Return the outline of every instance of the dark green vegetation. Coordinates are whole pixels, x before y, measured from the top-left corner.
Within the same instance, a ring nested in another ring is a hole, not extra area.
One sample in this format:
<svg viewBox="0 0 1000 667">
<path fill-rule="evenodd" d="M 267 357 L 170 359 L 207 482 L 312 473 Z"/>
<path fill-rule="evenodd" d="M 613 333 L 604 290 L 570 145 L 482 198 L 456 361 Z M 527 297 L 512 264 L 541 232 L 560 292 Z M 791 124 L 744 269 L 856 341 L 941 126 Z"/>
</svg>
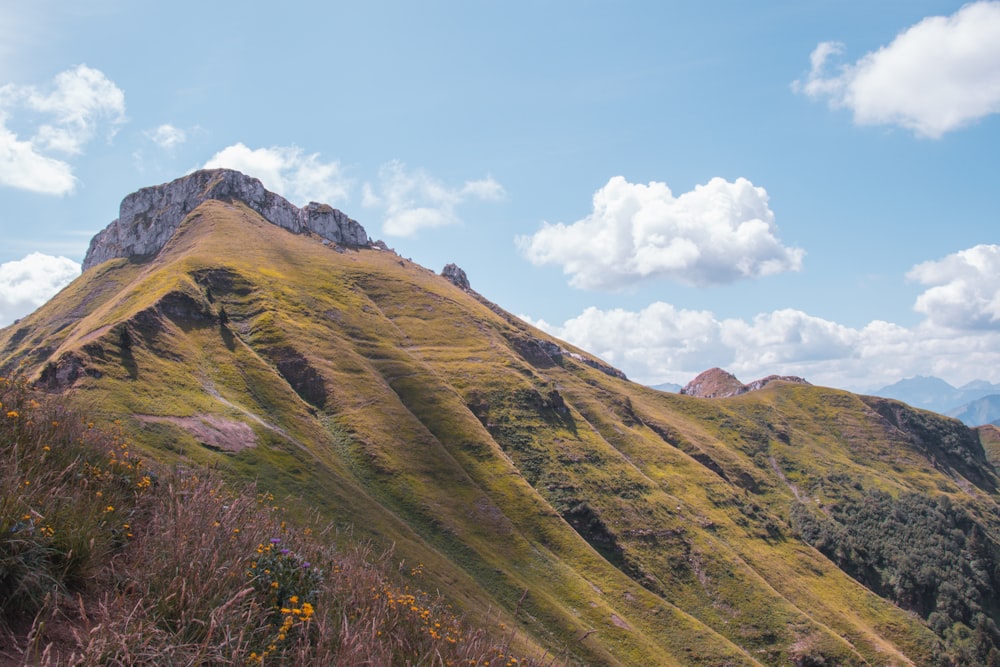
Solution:
<svg viewBox="0 0 1000 667">
<path fill-rule="evenodd" d="M 428 589 L 439 589 L 474 621 L 499 620 L 527 635 L 526 647 L 590 665 L 908 665 L 989 664 L 996 646 L 996 556 L 1000 535 L 997 476 L 976 430 L 896 402 L 781 381 L 737 398 L 710 400 L 656 392 L 605 372 L 584 352 L 555 341 L 475 295 L 387 251 L 338 252 L 312 238 L 289 235 L 238 204 L 208 202 L 193 212 L 158 257 L 142 261 L 113 260 L 92 269 L 35 314 L 0 333 L 0 365 L 108 421 L 116 419 L 147 456 L 167 466 L 210 466 L 234 480 L 255 480 L 260 488 L 285 498 L 291 515 L 313 512 L 380 544 L 394 543 L 398 559 L 425 565 Z M 926 559 L 948 559 L 950 566 L 923 568 Z"/>
</svg>

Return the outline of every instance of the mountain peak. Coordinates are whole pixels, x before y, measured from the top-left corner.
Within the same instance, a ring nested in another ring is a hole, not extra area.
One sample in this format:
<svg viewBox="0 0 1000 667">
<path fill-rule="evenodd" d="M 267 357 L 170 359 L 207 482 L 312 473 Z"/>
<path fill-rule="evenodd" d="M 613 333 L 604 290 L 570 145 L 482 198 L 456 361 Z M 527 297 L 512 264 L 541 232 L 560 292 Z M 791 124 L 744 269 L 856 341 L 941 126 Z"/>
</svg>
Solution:
<svg viewBox="0 0 1000 667">
<path fill-rule="evenodd" d="M 810 384 L 801 377 L 772 375 L 744 384 L 732 374 L 720 368 L 713 368 L 703 372 L 681 389 L 679 393 L 704 398 L 721 398 L 735 396 L 760 389 L 774 381 L 783 381 L 804 384 Z"/>
<path fill-rule="evenodd" d="M 265 189 L 260 180 L 231 169 L 213 169 L 197 171 L 165 184 L 140 189 L 122 199 L 119 216 L 92 239 L 83 263 L 84 271 L 112 258 L 154 255 L 167 243 L 187 215 L 205 201 L 216 200 L 232 203 L 239 202 L 249 207 L 271 223 L 297 234 L 313 233 L 330 242 L 349 247 L 368 247 L 370 243 L 367 233 L 359 223 L 329 205 L 312 202 L 300 209 L 281 196 Z"/>
</svg>

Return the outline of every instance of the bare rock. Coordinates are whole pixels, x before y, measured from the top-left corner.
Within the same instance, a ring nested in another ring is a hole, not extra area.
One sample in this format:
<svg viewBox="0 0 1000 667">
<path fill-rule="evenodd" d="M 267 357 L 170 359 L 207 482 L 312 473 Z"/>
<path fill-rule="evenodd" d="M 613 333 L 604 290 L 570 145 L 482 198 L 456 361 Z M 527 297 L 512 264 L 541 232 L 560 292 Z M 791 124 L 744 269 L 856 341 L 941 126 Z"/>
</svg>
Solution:
<svg viewBox="0 0 1000 667">
<path fill-rule="evenodd" d="M 92 239 L 83 263 L 84 270 L 113 258 L 153 255 L 161 249 L 173 235 L 185 217 L 203 202 L 210 200 L 241 202 L 273 224 L 297 234 L 312 233 L 332 242 L 349 247 L 369 247 L 370 241 L 363 227 L 343 213 L 325 204 L 310 203 L 301 210 L 282 197 L 265 189 L 259 180 L 227 168 L 198 171 L 165 184 L 141 189 L 125 197 L 120 206 L 119 217 Z"/>
<path fill-rule="evenodd" d="M 680 394 L 706 398 L 722 398 L 735 396 L 758 390 L 775 381 L 780 381 L 804 384 L 809 384 L 805 379 L 795 376 L 788 376 L 770 375 L 747 384 L 743 383 L 730 373 L 720 368 L 712 368 L 700 374 L 680 390 Z"/>
<path fill-rule="evenodd" d="M 459 288 L 467 291 L 471 289 L 470 283 L 464 270 L 459 267 L 455 263 L 450 263 L 443 268 L 441 275 Z"/>
<path fill-rule="evenodd" d="M 719 368 L 712 368 L 700 374 L 680 390 L 680 394 L 695 396 L 705 398 L 713 398 L 734 396 L 745 392 L 745 385 L 729 372 Z"/>
</svg>

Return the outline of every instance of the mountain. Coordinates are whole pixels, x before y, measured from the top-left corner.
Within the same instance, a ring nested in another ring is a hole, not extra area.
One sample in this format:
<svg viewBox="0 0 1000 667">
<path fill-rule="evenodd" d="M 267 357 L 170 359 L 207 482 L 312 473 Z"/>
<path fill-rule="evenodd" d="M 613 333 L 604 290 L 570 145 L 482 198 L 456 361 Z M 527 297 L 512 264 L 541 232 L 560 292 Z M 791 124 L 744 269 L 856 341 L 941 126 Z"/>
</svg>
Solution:
<svg viewBox="0 0 1000 667">
<path fill-rule="evenodd" d="M 1000 425 L 1000 394 L 991 394 L 974 400 L 959 407 L 948 411 L 947 414 L 960 420 L 967 425 L 974 426 L 989 424 Z"/>
<path fill-rule="evenodd" d="M 678 393 L 682 389 L 682 385 L 667 382 L 655 385 L 650 385 L 650 388 L 665 392 L 672 393 Z"/>
<path fill-rule="evenodd" d="M 18 374 L 103 423 L 112 423 L 162 465 L 215 468 L 236 482 L 252 480 L 302 515 L 317 514 L 343 530 L 394 547 L 400 563 L 422 563 L 430 590 L 438 589 L 468 617 L 519 628 L 529 644 L 573 665 L 918 665 L 991 664 L 1000 659 L 1000 480 L 991 462 L 996 430 L 971 430 L 959 422 L 891 400 L 778 379 L 726 398 L 671 394 L 640 386 L 592 355 L 529 326 L 473 290 L 469 276 L 453 265 L 441 276 L 369 241 L 360 224 L 322 204 L 297 209 L 236 171 L 203 171 L 126 197 L 119 219 L 94 240 L 82 275 L 44 306 L 0 333 L 0 375 Z"/>
<path fill-rule="evenodd" d="M 963 400 L 963 395 L 961 391 L 940 378 L 929 376 L 917 376 L 901 380 L 891 385 L 886 386 L 872 392 L 875 395 L 899 400 L 914 406 L 942 413 L 961 404 Z"/>
<path fill-rule="evenodd" d="M 785 376 L 771 375 L 754 381 L 748 384 L 743 383 L 730 373 L 720 368 L 712 368 L 700 374 L 680 390 L 681 394 L 706 398 L 723 398 L 735 396 L 758 390 L 775 381 L 792 382 L 802 384 L 809 384 L 803 379 L 796 376 Z"/>
<path fill-rule="evenodd" d="M 917 376 L 912 378 L 908 378 L 874 391 L 874 395 L 896 399 L 917 407 L 956 417 L 972 427 L 992 422 L 1000 417 L 1000 411 L 990 407 L 996 404 L 996 399 L 990 399 L 984 403 L 980 400 L 990 396 L 1000 395 L 1000 384 L 994 384 L 981 380 L 973 381 L 957 388 L 937 377 Z"/>
</svg>

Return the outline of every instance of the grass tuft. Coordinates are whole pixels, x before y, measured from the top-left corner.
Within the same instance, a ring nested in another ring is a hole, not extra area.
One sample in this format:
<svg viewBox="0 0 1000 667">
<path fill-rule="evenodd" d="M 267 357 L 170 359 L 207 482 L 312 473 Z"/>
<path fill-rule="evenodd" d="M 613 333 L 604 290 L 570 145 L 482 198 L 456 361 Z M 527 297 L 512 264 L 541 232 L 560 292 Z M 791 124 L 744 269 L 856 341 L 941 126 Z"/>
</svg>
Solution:
<svg viewBox="0 0 1000 667">
<path fill-rule="evenodd" d="M 297 525 L 287 520 L 271 494 L 251 488 L 236 492 L 214 477 L 181 469 L 154 475 L 115 429 L 99 429 L 18 381 L 0 378 L 0 636 L 6 636 L 0 656 L 4 664 L 45 665 L 181 665 L 541 665 L 556 661 L 520 657 L 511 650 L 513 635 L 505 627 L 475 628 L 464 622 L 443 598 L 420 590 L 425 567 L 398 562 L 391 551 L 348 539 L 326 524 Z"/>
</svg>

